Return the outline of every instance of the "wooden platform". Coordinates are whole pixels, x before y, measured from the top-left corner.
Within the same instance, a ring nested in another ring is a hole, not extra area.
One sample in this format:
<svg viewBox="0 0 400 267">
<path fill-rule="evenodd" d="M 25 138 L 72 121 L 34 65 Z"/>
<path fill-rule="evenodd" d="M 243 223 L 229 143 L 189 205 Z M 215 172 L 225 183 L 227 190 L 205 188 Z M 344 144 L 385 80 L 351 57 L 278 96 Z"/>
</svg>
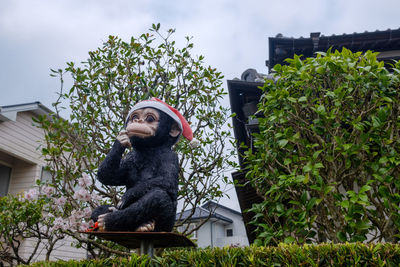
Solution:
<svg viewBox="0 0 400 267">
<path fill-rule="evenodd" d="M 159 248 L 182 247 L 194 247 L 196 246 L 191 240 L 184 236 L 180 234 L 169 232 L 127 232 L 96 231 L 92 232 L 79 232 L 81 233 L 91 235 L 103 239 L 115 242 L 130 249 L 134 249 L 139 248 L 143 249 L 144 247 Z"/>
</svg>

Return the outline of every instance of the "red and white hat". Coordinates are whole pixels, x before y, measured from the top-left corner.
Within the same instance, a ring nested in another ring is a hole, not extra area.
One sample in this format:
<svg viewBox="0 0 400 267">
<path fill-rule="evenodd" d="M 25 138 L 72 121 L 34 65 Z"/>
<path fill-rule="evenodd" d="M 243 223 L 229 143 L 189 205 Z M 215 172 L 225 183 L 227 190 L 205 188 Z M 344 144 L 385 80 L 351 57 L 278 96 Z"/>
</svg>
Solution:
<svg viewBox="0 0 400 267">
<path fill-rule="evenodd" d="M 182 134 L 186 139 L 190 141 L 190 147 L 196 147 L 199 145 L 199 141 L 193 138 L 193 133 L 189 124 L 179 111 L 158 98 L 153 97 L 149 100 L 145 100 L 137 103 L 130 111 L 127 117 L 128 119 L 134 111 L 140 109 L 150 107 L 155 108 L 162 111 L 168 115 L 176 121 L 178 125 L 181 130 Z"/>
</svg>

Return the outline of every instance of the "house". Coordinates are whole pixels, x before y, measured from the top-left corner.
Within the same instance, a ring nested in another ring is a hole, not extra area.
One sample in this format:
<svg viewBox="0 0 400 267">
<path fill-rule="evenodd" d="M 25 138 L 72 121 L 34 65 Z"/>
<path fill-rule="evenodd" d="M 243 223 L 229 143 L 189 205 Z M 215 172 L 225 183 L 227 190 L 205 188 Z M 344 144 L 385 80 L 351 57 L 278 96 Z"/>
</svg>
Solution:
<svg viewBox="0 0 400 267">
<path fill-rule="evenodd" d="M 43 172 L 42 169 L 45 164 L 38 149 L 39 143 L 44 137 L 43 132 L 38 128 L 33 125 L 32 117 L 49 114 L 50 110 L 38 102 L 25 104 L 0 107 L 0 196 L 4 196 L 9 193 L 14 195 L 30 188 L 35 184 L 35 179 L 40 179 Z"/>
<path fill-rule="evenodd" d="M 400 28 L 381 31 L 325 36 L 318 33 L 311 33 L 309 38 L 301 38 L 284 37 L 281 33 L 274 37 L 269 38 L 269 59 L 265 62 L 270 74 L 275 64 L 287 64 L 284 59 L 291 58 L 295 55 L 302 55 L 302 58 L 314 56 L 316 52 L 322 52 L 326 51 L 330 48 L 333 50 L 340 50 L 344 47 L 354 52 L 371 50 L 375 52 L 379 52 L 378 59 L 384 61 L 387 67 L 391 68 L 387 63 L 400 59 Z M 252 133 L 258 131 L 258 127 L 257 120 L 253 118 L 257 110 L 257 105 L 262 94 L 260 88 L 263 84 L 263 78 L 273 79 L 272 75 L 264 75 L 259 73 L 253 69 L 249 69 L 242 74 L 241 79 L 227 80 L 231 109 L 236 115 L 233 119 L 233 125 L 239 158 L 240 170 L 232 174 L 233 178 L 237 183 L 244 185 L 235 187 L 238 197 L 240 206 L 242 211 L 249 209 L 255 203 L 260 203 L 262 199 L 254 188 L 246 182 L 244 168 L 245 170 L 245 164 L 242 157 L 245 149 L 239 145 L 243 143 L 250 148 L 252 144 Z M 254 233 L 255 227 L 248 223 L 252 220 L 253 214 L 244 212 L 243 217 L 246 226 L 246 230 L 250 244 L 254 241 L 256 237 Z"/>
<path fill-rule="evenodd" d="M 50 115 L 52 111 L 39 102 L 23 104 L 6 106 L 0 106 L 0 197 L 9 194 L 15 195 L 23 192 L 31 188 L 35 185 L 35 181 L 46 179 L 45 162 L 41 155 L 39 147 L 44 138 L 44 132 L 35 126 L 32 119 L 40 115 Z M 77 249 L 71 246 L 71 239 L 67 238 L 57 243 L 56 248 L 51 255 L 51 259 L 79 259 L 86 258 L 86 251 L 82 249 Z M 22 248 L 23 255 L 29 256 L 32 249 L 32 245 L 30 239 L 25 239 Z M 40 254 L 35 260 L 40 260 L 44 259 L 44 255 Z"/>
<path fill-rule="evenodd" d="M 183 232 L 185 228 L 192 229 L 196 228 L 198 225 L 202 224 L 198 229 L 192 233 L 192 237 L 197 243 L 198 247 L 213 247 L 236 246 L 247 246 L 249 245 L 243 220 L 241 213 L 212 201 L 210 201 L 205 204 L 193 210 L 187 210 L 182 213 L 177 213 L 177 219 L 183 221 L 193 213 L 192 217 L 182 226 L 178 228 L 178 232 Z"/>
</svg>

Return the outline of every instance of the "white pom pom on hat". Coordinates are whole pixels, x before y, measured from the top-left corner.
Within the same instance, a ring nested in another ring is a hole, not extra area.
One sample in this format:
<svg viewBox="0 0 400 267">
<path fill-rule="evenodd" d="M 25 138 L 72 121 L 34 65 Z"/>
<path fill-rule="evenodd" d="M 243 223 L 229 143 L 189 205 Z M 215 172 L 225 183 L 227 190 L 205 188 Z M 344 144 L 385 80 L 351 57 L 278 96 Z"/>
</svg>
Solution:
<svg viewBox="0 0 400 267">
<path fill-rule="evenodd" d="M 200 144 L 198 140 L 193 138 L 193 133 L 189 124 L 179 111 L 158 98 L 152 97 L 151 99 L 142 101 L 137 103 L 130 111 L 127 117 L 129 119 L 132 113 L 136 110 L 148 107 L 156 108 L 162 111 L 168 115 L 176 121 L 178 125 L 182 132 L 182 134 L 186 139 L 190 141 L 190 146 L 193 148 L 197 147 Z"/>
</svg>

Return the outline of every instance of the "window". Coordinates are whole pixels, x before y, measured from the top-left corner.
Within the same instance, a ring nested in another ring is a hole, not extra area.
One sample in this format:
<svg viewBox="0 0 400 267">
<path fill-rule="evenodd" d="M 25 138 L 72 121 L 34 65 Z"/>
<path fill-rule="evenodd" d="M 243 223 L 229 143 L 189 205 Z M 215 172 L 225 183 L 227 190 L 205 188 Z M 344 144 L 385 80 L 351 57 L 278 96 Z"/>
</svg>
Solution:
<svg viewBox="0 0 400 267">
<path fill-rule="evenodd" d="M 52 173 L 45 168 L 47 167 L 42 167 L 41 178 L 41 182 L 47 183 L 51 183 L 52 181 Z"/>
<path fill-rule="evenodd" d="M 226 229 L 226 236 L 229 237 L 233 236 L 233 229 Z"/>
<path fill-rule="evenodd" d="M 8 192 L 8 189 L 10 180 L 11 168 L 8 167 L 0 164 L 0 197 L 6 196 Z"/>
</svg>

